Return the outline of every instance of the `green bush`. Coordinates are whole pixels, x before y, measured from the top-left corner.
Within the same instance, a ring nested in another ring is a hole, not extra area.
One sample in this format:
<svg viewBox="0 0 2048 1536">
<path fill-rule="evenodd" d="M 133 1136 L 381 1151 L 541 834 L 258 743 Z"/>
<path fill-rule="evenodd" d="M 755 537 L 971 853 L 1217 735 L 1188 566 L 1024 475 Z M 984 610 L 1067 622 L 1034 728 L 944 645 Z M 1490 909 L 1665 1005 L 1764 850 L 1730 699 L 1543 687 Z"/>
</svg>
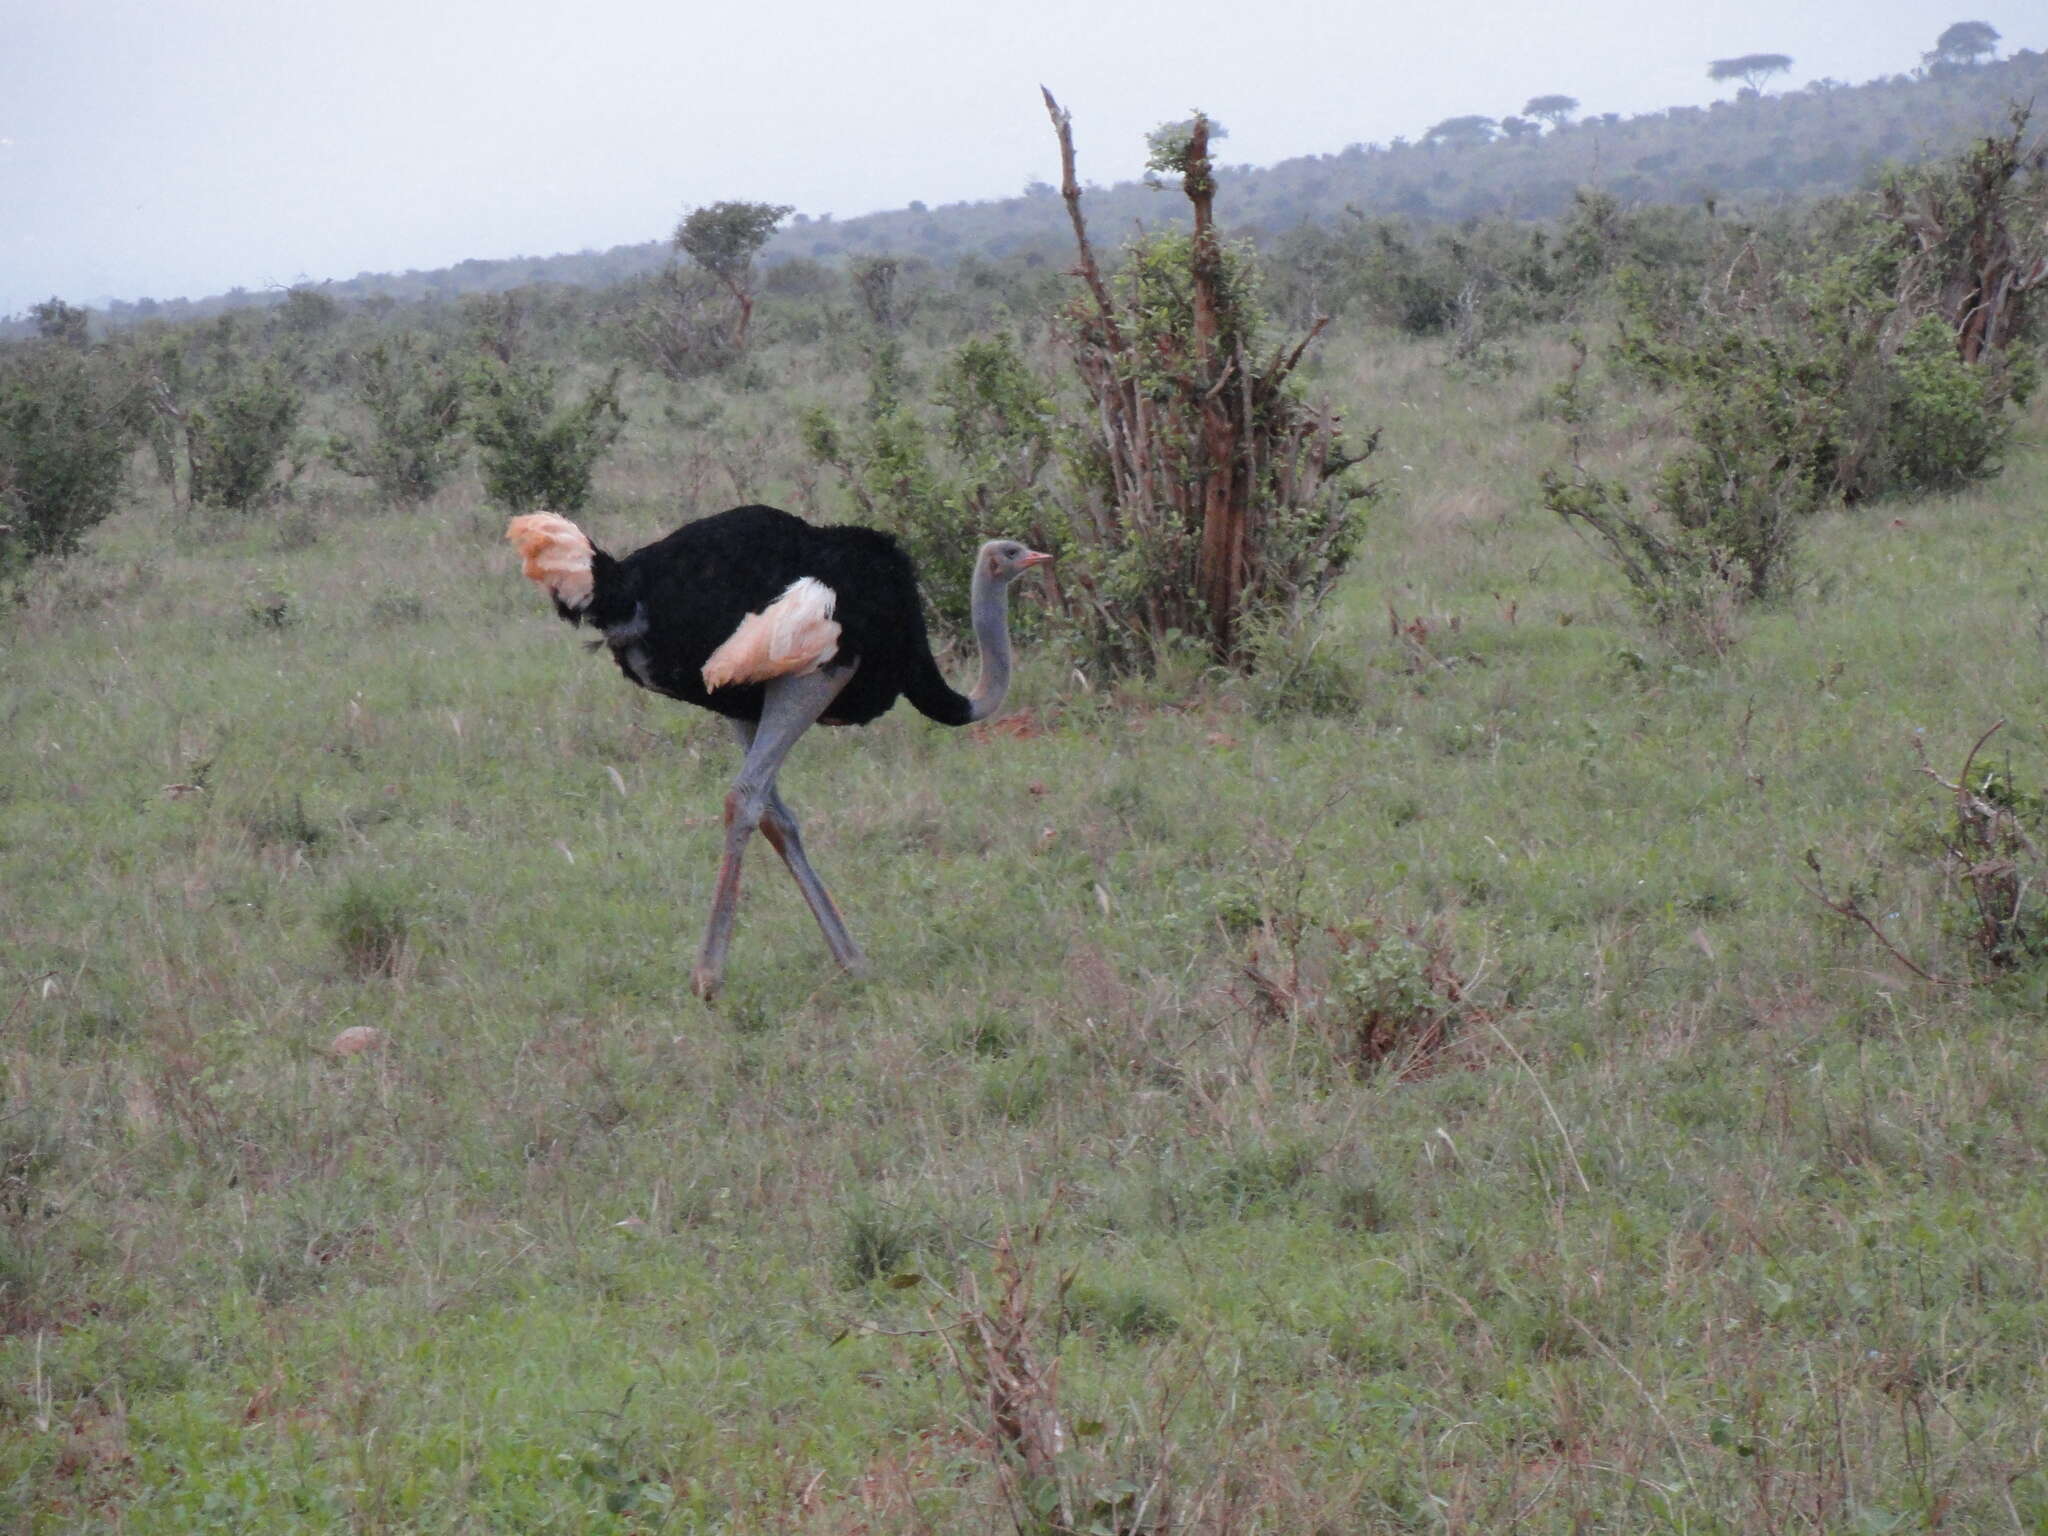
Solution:
<svg viewBox="0 0 2048 1536">
<path fill-rule="evenodd" d="M 356 359 L 350 393 L 369 419 L 370 431 L 362 437 L 336 433 L 327 444 L 328 458 L 345 473 L 369 478 L 384 499 L 395 504 L 412 504 L 434 495 L 459 461 L 463 446 L 458 435 L 462 424 L 463 384 L 454 372 L 422 354 L 409 338 L 401 337 L 394 345 L 374 344 Z"/>
<path fill-rule="evenodd" d="M 1890 488 L 1906 494 L 1952 490 L 1997 472 L 1998 457 L 2010 437 L 2012 422 L 1993 395 L 1994 382 L 1985 370 L 1964 362 L 1957 353 L 1954 334 L 1940 316 L 1924 316 L 1904 337 L 1893 359 L 1895 386 L 1886 441 L 1889 452 L 1884 479 Z"/>
<path fill-rule="evenodd" d="M 1667 466 L 1666 476 L 1704 517 L 1696 527 L 1680 524 L 1654 503 L 1640 507 L 1624 483 L 1579 472 L 1546 471 L 1540 482 L 1545 506 L 1593 535 L 1601 553 L 1625 575 L 1638 610 L 1652 623 L 1683 644 L 1721 653 L 1731 639 L 1731 611 L 1747 596 L 1761 596 L 1770 588 L 1757 582 L 1760 568 L 1767 584 L 1789 569 L 1799 525 L 1784 513 L 1787 500 L 1764 484 L 1723 507 L 1701 493 L 1700 460 L 1694 457 Z M 1745 546 L 1751 558 L 1735 552 Z"/>
<path fill-rule="evenodd" d="M 87 531 L 110 515 L 117 505 L 132 437 L 129 390 L 91 357 L 61 342 L 37 341 L 0 353 L 0 573 L 42 557 L 75 552 Z"/>
<path fill-rule="evenodd" d="M 1347 445 L 1330 415 L 1308 404 L 1296 374 L 1315 332 L 1290 345 L 1269 337 L 1253 253 L 1218 241 L 1209 214 L 1215 183 L 1205 147 L 1208 124 L 1199 114 L 1178 138 L 1154 135 L 1155 169 L 1179 175 L 1196 210 L 1196 232 L 1166 231 L 1131 244 L 1117 273 L 1106 278 L 1077 224 L 1084 287 L 1063 310 L 1055 337 L 1073 370 L 1077 393 L 1040 376 L 1007 330 L 967 342 L 949 359 L 936 392 L 950 463 L 940 470 L 925 421 L 910 410 L 893 339 L 876 346 L 868 427 L 845 432 L 818 414 L 805 424 L 812 456 L 838 467 L 862 509 L 898 529 L 926 566 L 940 605 L 957 604 L 977 536 L 1005 533 L 1060 555 L 1043 588 L 1086 661 L 1115 674 L 1149 670 L 1192 639 L 1215 660 L 1244 671 L 1257 664 L 1247 637 L 1268 624 L 1307 625 L 1363 535 L 1359 507 L 1375 490 L 1352 472 L 1374 449 L 1376 437 Z M 1072 153 L 1065 116 L 1055 110 L 1064 156 Z"/>
<path fill-rule="evenodd" d="M 177 335 L 162 343 L 147 363 L 149 404 L 155 409 L 147 431 L 162 478 L 176 490 L 181 464 L 189 504 L 245 511 L 276 493 L 280 465 L 293 448 L 306 397 L 300 369 L 285 355 L 258 356 L 247 330 L 231 313 L 198 332 Z M 295 454 L 289 474 L 294 477 L 303 466 Z"/>
<path fill-rule="evenodd" d="M 580 509 L 588 499 L 595 462 L 617 440 L 626 419 L 618 397 L 618 368 L 571 405 L 557 403 L 558 371 L 549 366 L 484 359 L 471 370 L 469 381 L 471 435 L 476 443 L 486 490 L 495 502 L 516 511 L 546 508 L 565 513 Z"/>
<path fill-rule="evenodd" d="M 1992 139 L 1952 162 L 1892 182 L 1878 199 L 1823 208 L 1802 248 L 1732 227 L 1719 277 L 1705 292 L 1631 268 L 1616 279 L 1625 318 L 1613 358 L 1620 370 L 1676 397 L 1675 423 L 1688 444 L 1654 472 L 1640 502 L 1625 485 L 1552 469 L 1542 480 L 1547 506 L 1593 533 L 1654 622 L 1718 623 L 1728 604 L 1768 597 L 1788 586 L 1800 523 L 1823 505 L 1951 490 L 1996 473 L 2013 424 L 2006 403 L 2023 401 L 2033 382 L 2022 299 L 2007 280 L 2048 257 L 2039 216 L 2048 188 L 2017 147 L 2021 121 L 2011 140 Z M 1989 286 L 2003 294 L 1995 327 L 1972 296 Z"/>
<path fill-rule="evenodd" d="M 278 468 L 291 444 L 303 409 L 304 396 L 277 361 L 241 365 L 219 378 L 199 403 L 187 413 L 186 426 L 190 468 L 189 492 L 192 503 L 240 511 L 256 506 L 276 492 Z"/>
</svg>

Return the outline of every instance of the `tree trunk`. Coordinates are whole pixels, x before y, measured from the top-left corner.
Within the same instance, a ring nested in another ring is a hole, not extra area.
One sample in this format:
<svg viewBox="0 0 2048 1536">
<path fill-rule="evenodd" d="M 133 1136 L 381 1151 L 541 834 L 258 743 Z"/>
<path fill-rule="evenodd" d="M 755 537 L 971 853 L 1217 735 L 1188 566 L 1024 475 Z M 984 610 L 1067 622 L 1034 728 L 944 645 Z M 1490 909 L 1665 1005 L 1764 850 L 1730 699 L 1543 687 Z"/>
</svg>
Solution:
<svg viewBox="0 0 2048 1536">
<path fill-rule="evenodd" d="M 1233 374 L 1241 373 L 1238 356 L 1220 356 L 1222 257 L 1213 222 L 1214 177 L 1208 151 L 1209 123 L 1197 114 L 1183 161 L 1183 188 L 1193 207 L 1194 228 L 1190 265 L 1193 288 L 1193 331 L 1196 353 L 1195 384 L 1204 390 L 1200 410 L 1200 538 L 1196 584 L 1207 611 L 1211 647 L 1221 661 L 1234 658 L 1235 623 L 1243 586 L 1248 487 L 1240 470 L 1240 448 L 1249 423 L 1237 413 L 1244 392 L 1229 388 Z"/>
</svg>

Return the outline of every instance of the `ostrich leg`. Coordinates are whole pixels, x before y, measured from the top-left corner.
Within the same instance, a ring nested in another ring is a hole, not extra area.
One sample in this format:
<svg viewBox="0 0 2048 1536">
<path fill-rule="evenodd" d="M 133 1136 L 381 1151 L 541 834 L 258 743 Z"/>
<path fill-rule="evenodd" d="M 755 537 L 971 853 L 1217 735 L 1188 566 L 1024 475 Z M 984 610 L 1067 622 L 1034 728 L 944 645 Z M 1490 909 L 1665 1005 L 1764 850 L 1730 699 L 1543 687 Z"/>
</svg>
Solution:
<svg viewBox="0 0 2048 1536">
<path fill-rule="evenodd" d="M 836 962 L 848 972 L 859 973 L 866 969 L 866 960 L 858 944 L 849 936 L 838 909 L 808 861 L 800 837 L 798 822 L 779 794 L 779 788 L 772 785 L 759 828 L 783 860 L 818 923 Z M 733 721 L 734 730 L 744 753 L 751 748 L 757 729 L 751 722 Z"/>
<path fill-rule="evenodd" d="M 719 989 L 735 919 L 742 860 L 747 841 L 769 812 L 779 767 L 795 741 L 825 712 L 854 671 L 849 667 L 775 680 L 767 685 L 761 717 L 746 750 L 743 764 L 725 799 L 725 845 L 705 937 L 692 977 L 692 991 L 708 1001 Z"/>
</svg>

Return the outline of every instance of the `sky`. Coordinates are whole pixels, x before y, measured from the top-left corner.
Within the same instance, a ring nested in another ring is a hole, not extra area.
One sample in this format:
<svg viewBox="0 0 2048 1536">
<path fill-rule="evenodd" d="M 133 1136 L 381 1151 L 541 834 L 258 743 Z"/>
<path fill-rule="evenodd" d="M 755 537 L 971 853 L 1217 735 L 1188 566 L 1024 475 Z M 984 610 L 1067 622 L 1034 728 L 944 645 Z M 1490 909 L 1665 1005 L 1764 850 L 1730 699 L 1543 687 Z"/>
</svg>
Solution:
<svg viewBox="0 0 2048 1536">
<path fill-rule="evenodd" d="M 317 7 L 288 0 L 0 0 L 0 316 L 51 296 L 98 306 L 109 298 L 188 297 L 490 258 L 546 255 L 665 238 L 686 209 L 730 197 L 789 204 L 813 216 L 1013 196 L 1031 179 L 1057 180 L 1057 150 L 1037 89 L 1043 83 L 1072 111 L 1082 179 L 1109 183 L 1141 173 L 1146 131 L 1199 107 L 1229 128 L 1221 159 L 1252 166 L 1422 132 L 1445 116 L 1511 114 L 1538 93 L 1575 95 L 1585 111 L 1631 114 L 1728 94 L 1705 77 L 1709 59 L 1758 51 L 1795 58 L 1780 87 L 1826 77 L 1853 83 L 1910 70 L 1950 21 L 1983 18 L 2005 34 L 2001 50 L 2048 46 L 2048 19 L 2035 0 L 1958 11 L 1957 0 L 1707 0 L 1683 6 L 1628 0 L 1442 0 L 1394 5 L 1380 0 L 1020 0 L 982 8 L 961 0 L 750 0 L 347 0 Z"/>
</svg>

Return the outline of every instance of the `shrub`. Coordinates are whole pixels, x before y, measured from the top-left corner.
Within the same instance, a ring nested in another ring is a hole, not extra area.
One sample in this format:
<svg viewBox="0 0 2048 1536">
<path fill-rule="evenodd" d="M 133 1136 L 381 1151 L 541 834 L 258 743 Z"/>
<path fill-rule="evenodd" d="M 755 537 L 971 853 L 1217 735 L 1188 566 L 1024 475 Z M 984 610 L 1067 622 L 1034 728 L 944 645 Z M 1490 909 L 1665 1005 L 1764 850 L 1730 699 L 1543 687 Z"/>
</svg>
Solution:
<svg viewBox="0 0 2048 1536">
<path fill-rule="evenodd" d="M 1457 1024 L 1469 1010 L 1465 995 L 1468 982 L 1451 967 L 1446 923 L 1397 929 L 1377 919 L 1351 924 L 1336 935 L 1340 955 L 1334 971 L 1329 1022 L 1337 1026 L 1341 1057 L 1360 1070 L 1395 1062 L 1409 1070 L 1429 1062 L 1443 1050 Z"/>
<path fill-rule="evenodd" d="M 276 492 L 279 466 L 293 446 L 304 403 L 303 385 L 296 368 L 282 356 L 253 356 L 231 313 L 197 336 L 177 337 L 163 345 L 149 364 L 149 402 L 155 413 L 148 430 L 160 472 L 176 493 L 181 459 L 188 504 L 244 511 L 263 502 Z M 294 461 L 289 474 L 294 477 L 303 464 Z"/>
<path fill-rule="evenodd" d="M 1269 657 L 1313 654 L 1305 632 L 1364 531 L 1356 508 L 1376 492 L 1351 472 L 1375 449 L 1376 435 L 1351 448 L 1338 437 L 1334 420 L 1306 406 L 1291 380 L 1306 344 L 1262 356 L 1264 320 L 1256 301 L 1258 274 L 1248 251 L 1218 247 L 1205 255 L 1187 234 L 1165 234 L 1130 248 L 1123 270 L 1068 310 L 1065 343 L 1090 399 L 1076 403 L 1034 369 L 1009 331 L 967 341 L 949 357 L 934 386 L 935 420 L 914 410 L 897 343 L 885 337 L 873 346 L 866 423 L 846 429 L 816 411 L 803 424 L 810 455 L 836 468 L 866 517 L 898 532 L 926 575 L 938 619 L 956 629 L 965 625 L 969 563 L 980 538 L 1011 535 L 1061 554 L 1045 579 L 1050 602 L 1088 661 L 1115 673 L 1145 670 L 1189 642 L 1247 672 Z M 1218 300 L 1213 329 L 1199 321 L 1188 272 L 1200 263 Z M 1209 404 L 1228 396 L 1223 424 L 1209 420 Z"/>
<path fill-rule="evenodd" d="M 0 526 L 0 573 L 41 557 L 66 555 L 76 550 L 86 532 L 110 515 L 117 505 L 131 442 L 129 391 L 87 356 L 66 343 L 38 340 L 0 354 Z"/>
<path fill-rule="evenodd" d="M 843 429 L 823 411 L 807 411 L 799 424 L 806 450 L 815 461 L 835 467 L 867 520 L 895 532 L 917 565 L 933 615 L 942 627 L 961 631 L 968 624 L 969 580 L 975 550 L 982 539 L 1003 534 L 1025 538 L 1022 528 L 996 528 L 976 515 L 972 470 L 948 475 L 935 461 L 930 432 L 906 397 L 907 379 L 899 343 L 886 337 L 875 344 L 869 356 L 869 394 L 860 424 Z"/>
<path fill-rule="evenodd" d="M 1306 403 L 1294 374 L 1321 322 L 1293 345 L 1268 343 L 1255 263 L 1248 251 L 1223 245 L 1213 223 L 1214 175 L 1202 116 L 1187 131 L 1155 135 L 1153 168 L 1179 176 L 1193 211 L 1193 233 L 1166 232 L 1134 243 L 1113 283 L 1102 276 L 1082 223 L 1068 120 L 1055 106 L 1068 204 L 1085 291 L 1066 308 L 1059 331 L 1088 401 L 1058 432 L 1066 486 L 1057 544 L 1065 557 L 1054 587 L 1069 619 L 1096 661 L 1120 671 L 1147 665 L 1170 633 L 1198 638 L 1217 661 L 1245 670 L 1253 663 L 1246 636 L 1260 618 L 1279 612 L 1306 623 L 1345 567 L 1363 529 L 1357 508 L 1374 490 L 1351 472 L 1374 451 L 1376 436 L 1348 446 L 1333 416 Z"/>
<path fill-rule="evenodd" d="M 434 495 L 460 460 L 463 383 L 453 371 L 420 353 L 408 338 L 391 345 L 375 344 L 356 358 L 350 392 L 369 419 L 370 432 L 364 437 L 335 433 L 325 446 L 329 459 L 345 473 L 369 478 L 384 499 L 395 504 L 415 503 Z"/>
<path fill-rule="evenodd" d="M 1114 279 L 1103 277 L 1081 219 L 1069 121 L 1049 96 L 1085 288 L 1065 309 L 1057 330 L 1084 396 L 1071 406 L 1027 365 L 1007 334 L 965 345 L 948 364 L 940 395 L 956 475 L 935 471 L 923 427 L 902 405 L 892 342 L 877 350 L 879 387 L 866 434 L 844 434 L 818 416 L 806 428 L 813 455 L 840 468 L 865 509 L 908 506 L 898 525 L 931 566 L 965 565 L 976 532 L 1005 532 L 1061 554 L 1046 587 L 1088 660 L 1110 671 L 1144 670 L 1187 639 L 1218 661 L 1243 670 L 1256 664 L 1248 638 L 1264 620 L 1307 623 L 1345 565 L 1362 530 L 1355 508 L 1374 491 L 1350 473 L 1374 448 L 1370 438 L 1355 451 L 1339 437 L 1335 418 L 1306 404 L 1294 374 L 1315 334 L 1268 348 L 1251 252 L 1221 243 L 1211 218 L 1215 184 L 1204 116 L 1153 135 L 1153 169 L 1179 176 L 1195 213 L 1193 233 L 1165 233 L 1134 243 Z M 963 585 L 939 576 L 943 591 Z"/>
<path fill-rule="evenodd" d="M 1252 987 L 1255 1005 L 1276 1018 L 1295 1017 L 1310 1025 L 1322 1039 L 1332 1061 L 1361 1076 L 1390 1068 L 1403 1078 L 1429 1072 L 1468 1021 L 1484 1017 L 1470 997 L 1472 983 L 1455 965 L 1448 919 L 1440 913 L 1423 922 L 1395 924 L 1373 909 L 1343 922 L 1323 920 L 1300 904 L 1298 885 L 1292 893 L 1232 891 L 1216 913 L 1228 930 L 1238 930 L 1247 946 L 1239 971 Z"/>
<path fill-rule="evenodd" d="M 1953 331 L 1940 316 L 1926 315 L 1903 337 L 1893 361 L 1897 385 L 1886 440 L 1889 456 L 1884 479 L 1896 490 L 1907 492 L 1956 490 L 1973 480 L 1996 473 L 1998 456 L 2009 437 L 2012 423 L 1993 396 L 1998 382 L 1984 369 L 1965 362 L 1958 354 Z"/>
<path fill-rule="evenodd" d="M 2048 866 L 2042 850 L 2048 835 L 2048 795 L 2022 786 L 2008 761 L 2002 768 L 1978 762 L 1985 744 L 2005 723 L 2002 719 L 1978 737 L 1953 781 L 1930 765 L 1917 740 L 1920 772 L 1944 790 L 1949 802 L 1939 822 L 1914 821 L 1909 840 L 1915 851 L 1939 852 L 1942 883 L 1940 911 L 1944 934 L 1959 943 L 1967 973 L 1936 974 L 1913 959 L 1887 933 L 1872 908 L 1881 909 L 1872 880 L 1854 877 L 1831 888 L 1817 849 L 1807 849 L 1804 860 L 1814 880 L 1801 886 L 1839 917 L 1871 934 L 1894 958 L 1925 980 L 1942 985 L 1976 985 L 1999 979 L 2016 979 L 2031 990 L 2030 1005 L 2038 1009 L 2043 985 L 2042 961 L 2048 958 L 2048 902 L 2041 893 Z"/>
<path fill-rule="evenodd" d="M 1709 621 L 1730 605 L 1770 596 L 1788 585 L 1799 523 L 1824 504 L 1950 490 L 1995 473 L 2012 425 L 2006 402 L 2024 400 L 2034 378 L 2024 351 L 2025 285 L 2012 280 L 2048 258 L 2040 158 L 2018 151 L 2021 117 L 2011 139 L 1993 139 L 1954 162 L 1897 179 L 1874 201 L 1836 206 L 1822 219 L 1815 248 L 1785 254 L 1746 230 L 1705 295 L 1628 271 L 1617 281 L 1625 319 L 1614 357 L 1620 368 L 1677 397 L 1676 422 L 1688 445 L 1658 469 L 1640 503 L 1624 485 L 1552 469 L 1542 481 L 1547 506 L 1595 534 L 1605 555 L 1623 571 L 1640 606 L 1658 623 Z"/>
<path fill-rule="evenodd" d="M 275 362 L 266 361 L 222 377 L 186 418 L 190 470 L 189 492 L 192 503 L 245 511 L 273 495 L 278 468 L 294 435 L 303 406 L 303 397 Z"/>
<path fill-rule="evenodd" d="M 276 473 L 298 425 L 304 398 L 275 362 L 266 361 L 236 370 L 218 381 L 186 420 L 190 469 L 189 492 L 192 503 L 244 511 L 267 499 L 276 490 Z"/>
<path fill-rule="evenodd" d="M 1743 487 L 1743 494 L 1722 505 L 1696 494 L 1688 505 L 1700 518 L 1693 527 L 1679 522 L 1656 505 L 1639 508 L 1626 484 L 1576 471 L 1569 476 L 1553 468 L 1540 480 L 1545 505 L 1569 522 L 1579 524 L 1597 538 L 1601 552 L 1628 580 L 1633 601 L 1649 621 L 1681 643 L 1721 654 L 1732 639 L 1732 613 L 1744 597 L 1764 594 L 1757 572 L 1761 568 L 1766 583 L 1787 569 L 1797 536 L 1797 524 L 1785 514 L 1787 497 L 1772 494 L 1768 483 Z M 1698 486 L 1697 460 L 1668 467 L 1684 496 L 1687 485 Z"/>
<path fill-rule="evenodd" d="M 1922 758 L 1921 770 L 1950 795 L 1949 813 L 1942 835 L 1948 927 L 1964 941 L 1973 964 L 1982 972 L 1995 974 L 2032 968 L 2048 957 L 2048 901 L 2042 897 L 2043 843 L 2048 837 L 2048 801 L 2040 791 L 2022 788 L 2009 762 L 2002 767 L 1979 764 L 1978 755 L 1997 725 L 1980 737 L 1955 780 L 1946 780 Z"/>
<path fill-rule="evenodd" d="M 671 266 L 645 282 L 623 306 L 618 320 L 626 336 L 626 351 L 671 380 L 684 381 L 720 371 L 735 363 L 743 353 L 733 340 L 732 323 L 723 311 L 718 282 L 702 270 Z"/>
<path fill-rule="evenodd" d="M 486 490 L 495 502 L 519 511 L 543 507 L 566 513 L 578 510 L 587 502 L 595 461 L 617 440 L 626 419 L 618 398 L 619 370 L 615 369 L 572 405 L 557 404 L 558 371 L 546 366 L 484 359 L 471 370 L 467 389 L 472 402 L 471 433 L 477 445 Z"/>
</svg>

